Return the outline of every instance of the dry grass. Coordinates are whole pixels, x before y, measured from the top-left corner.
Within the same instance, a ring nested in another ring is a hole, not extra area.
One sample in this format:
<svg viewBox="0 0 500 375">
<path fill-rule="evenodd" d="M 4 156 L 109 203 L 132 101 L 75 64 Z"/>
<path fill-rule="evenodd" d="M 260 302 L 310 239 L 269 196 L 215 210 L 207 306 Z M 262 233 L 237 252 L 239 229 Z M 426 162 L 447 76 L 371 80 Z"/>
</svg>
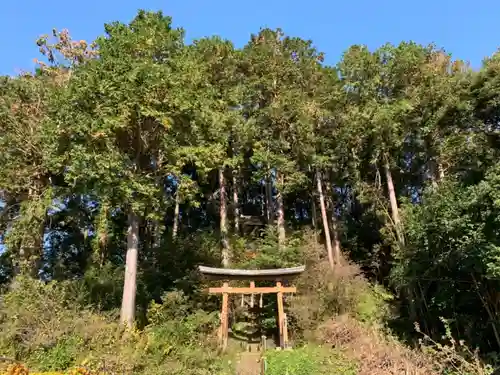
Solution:
<svg viewBox="0 0 500 375">
<path fill-rule="evenodd" d="M 439 374 L 434 367 L 433 361 L 418 350 L 412 350 L 382 333 L 374 327 L 368 327 L 346 315 L 342 315 L 323 324 L 317 329 L 317 338 L 322 342 L 342 350 L 346 356 L 359 364 L 359 370 L 358 375 L 428 375 Z"/>
<path fill-rule="evenodd" d="M 358 363 L 360 375 L 428 375 L 439 374 L 430 358 L 420 351 L 410 349 L 391 337 L 380 328 L 389 313 L 388 305 L 383 296 L 378 294 L 376 288 L 365 279 L 359 267 L 345 259 L 331 272 L 327 261 L 313 257 L 316 251 L 322 251 L 309 242 L 308 249 L 310 260 L 307 271 L 298 282 L 300 295 L 296 297 L 291 306 L 291 311 L 299 327 L 304 329 L 305 339 L 318 341 L 323 344 L 327 344 L 340 350 L 352 361 Z"/>
<path fill-rule="evenodd" d="M 306 340 L 310 332 L 314 332 L 320 323 L 339 315 L 348 314 L 361 321 L 368 322 L 375 325 L 382 323 L 390 313 L 390 305 L 386 302 L 393 297 L 380 286 L 372 285 L 366 280 L 360 267 L 345 258 L 341 258 L 341 263 L 332 271 L 327 260 L 322 257 L 324 253 L 324 247 L 313 239 L 305 238 L 303 251 L 306 255 L 306 271 L 296 282 L 299 294 L 288 299 L 290 303 L 289 313 L 294 325 L 291 330 L 295 334 L 303 334 Z"/>
</svg>

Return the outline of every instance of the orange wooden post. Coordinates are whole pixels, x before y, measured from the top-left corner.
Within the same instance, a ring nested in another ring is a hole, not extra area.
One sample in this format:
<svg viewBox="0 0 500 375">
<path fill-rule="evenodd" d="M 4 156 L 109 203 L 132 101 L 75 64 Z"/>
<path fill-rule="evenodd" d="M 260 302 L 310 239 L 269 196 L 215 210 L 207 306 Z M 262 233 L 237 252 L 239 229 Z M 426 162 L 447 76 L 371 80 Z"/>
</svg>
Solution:
<svg viewBox="0 0 500 375">
<path fill-rule="evenodd" d="M 276 286 L 278 290 L 277 294 L 278 316 L 279 333 L 280 347 L 283 348 L 285 344 L 284 339 L 284 314 L 283 297 L 283 293 L 281 289 L 282 285 L 281 282 L 277 282 Z"/>
<path fill-rule="evenodd" d="M 229 285 L 226 281 L 223 285 L 223 289 L 227 290 L 226 291 L 222 293 L 222 302 L 221 325 L 221 331 L 220 338 L 221 342 L 220 342 L 222 350 L 225 351 L 226 347 L 227 347 L 228 331 L 228 296 L 227 289 Z"/>
</svg>

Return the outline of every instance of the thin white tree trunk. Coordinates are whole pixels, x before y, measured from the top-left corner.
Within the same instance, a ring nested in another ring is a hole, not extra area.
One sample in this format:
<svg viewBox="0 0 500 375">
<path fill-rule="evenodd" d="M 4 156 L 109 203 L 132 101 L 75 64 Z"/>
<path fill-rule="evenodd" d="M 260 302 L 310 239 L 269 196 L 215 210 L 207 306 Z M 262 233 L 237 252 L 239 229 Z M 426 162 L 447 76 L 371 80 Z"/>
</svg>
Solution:
<svg viewBox="0 0 500 375">
<path fill-rule="evenodd" d="M 439 159 L 437 162 L 437 168 L 439 181 L 442 181 L 445 177 L 445 170 L 441 161 Z"/>
<path fill-rule="evenodd" d="M 403 237 L 401 222 L 399 214 L 399 209 L 396 196 L 394 184 L 392 177 L 392 173 L 391 172 L 389 163 L 387 157 L 384 164 L 388 193 L 390 202 L 392 219 L 394 224 L 397 237 L 400 244 L 404 246 L 404 235 Z"/>
<path fill-rule="evenodd" d="M 137 270 L 138 256 L 139 234 L 139 220 L 137 216 L 134 212 L 130 211 L 128 217 L 127 247 L 124 286 L 121 311 L 121 322 L 125 324 L 129 327 L 133 326 L 135 318 L 135 307 L 137 283 Z"/>
<path fill-rule="evenodd" d="M 222 263 L 223 267 L 228 267 L 230 262 L 230 252 L 228 239 L 227 222 L 227 201 L 226 184 L 224 176 L 224 168 L 220 168 L 219 171 L 220 198 L 220 231 L 222 250 Z"/>
<path fill-rule="evenodd" d="M 340 264 L 341 252 L 341 247 L 338 229 L 338 225 L 334 210 L 332 213 L 332 235 L 333 239 L 332 241 L 333 247 L 333 251 L 335 262 L 336 264 Z"/>
<path fill-rule="evenodd" d="M 441 181 L 445 178 L 445 171 L 443 165 L 440 160 L 438 158 L 431 160 L 429 162 L 429 169 L 431 182 L 433 187 L 436 188 Z"/>
<path fill-rule="evenodd" d="M 312 195 L 311 193 L 312 212 L 312 222 L 314 233 L 314 237 L 316 242 L 318 242 L 318 224 L 317 215 L 316 200 L 315 202 L 316 197 L 314 193 Z"/>
<path fill-rule="evenodd" d="M 431 179 L 433 187 L 437 187 L 438 184 L 444 179 L 445 175 L 445 170 L 440 155 L 437 144 L 441 138 L 437 131 L 433 136 L 425 142 L 428 153 L 430 156 L 429 164 L 430 169 Z"/>
<path fill-rule="evenodd" d="M 179 223 L 180 207 L 180 200 L 179 187 L 178 185 L 175 199 L 174 218 L 172 233 L 172 238 L 175 240 L 177 236 L 178 232 Z"/>
<path fill-rule="evenodd" d="M 153 247 L 156 249 L 160 248 L 161 244 L 162 234 L 162 228 L 159 221 L 155 221 L 154 224 L 153 234 L 154 238 L 153 239 Z"/>
<path fill-rule="evenodd" d="M 326 193 L 327 197 L 325 198 L 327 203 L 327 214 L 330 210 L 331 216 L 331 234 L 332 238 L 333 256 L 336 265 L 340 264 L 341 252 L 340 240 L 339 238 L 337 218 L 335 213 L 335 209 L 334 194 L 332 191 L 331 179 L 326 186 Z M 328 180 L 328 177 L 325 178 Z"/>
<path fill-rule="evenodd" d="M 311 195 L 312 199 L 311 203 L 312 205 L 312 222 L 313 228 L 316 233 L 317 229 L 317 212 L 315 199 L 315 195 L 313 194 Z"/>
<path fill-rule="evenodd" d="M 282 187 L 278 191 L 276 201 L 277 199 L 277 204 L 278 216 L 277 220 L 278 230 L 278 242 L 279 246 L 283 246 L 286 240 L 285 221 L 284 205 L 283 198 L 282 190 L 283 182 L 283 176 L 279 171 L 277 174 L 277 179 Z"/>
<path fill-rule="evenodd" d="M 328 258 L 331 269 L 334 269 L 334 260 L 331 241 L 330 232 L 327 215 L 325 200 L 323 192 L 321 176 L 318 170 L 316 173 L 317 188 L 320 204 L 321 213 L 325 235 L 325 240 L 327 251 Z"/>
<path fill-rule="evenodd" d="M 400 246 L 405 246 L 405 241 L 400 218 L 399 213 L 399 209 L 396 196 L 395 189 L 389 162 L 389 161 L 386 155 L 384 163 L 384 167 L 391 209 L 391 213 L 393 222 L 395 229 L 397 238 Z M 408 300 L 409 308 L 409 317 L 411 321 L 415 321 L 417 318 L 417 314 L 415 304 L 415 298 L 413 290 L 411 285 L 404 288 L 404 292 Z"/>
<path fill-rule="evenodd" d="M 314 236 L 316 241 L 318 241 L 318 230 L 317 226 L 318 226 L 317 214 L 316 201 L 316 195 L 314 192 L 314 187 L 313 188 L 313 190 L 311 193 L 311 212 L 312 218 L 311 216 L 314 232 Z M 311 166 L 309 166 L 309 171 L 312 171 Z M 313 174 L 313 182 L 314 181 L 314 175 Z M 313 185 L 314 186 L 314 182 L 313 183 Z"/>
<path fill-rule="evenodd" d="M 431 183 L 433 188 L 437 188 L 438 184 L 438 179 L 437 175 L 436 170 L 437 169 L 436 164 L 434 160 L 429 160 L 428 163 L 429 172 Z"/>
<path fill-rule="evenodd" d="M 274 212 L 272 202 L 272 182 L 270 176 L 266 177 L 265 185 L 266 211 L 267 224 L 270 225 L 273 223 L 274 219 Z"/>
<path fill-rule="evenodd" d="M 239 218 L 240 220 L 240 215 L 239 198 L 238 193 L 239 191 L 237 183 L 238 183 L 237 178 L 237 171 L 233 170 L 233 194 L 234 216 L 234 230 L 236 234 L 239 234 L 240 227 Z"/>
</svg>

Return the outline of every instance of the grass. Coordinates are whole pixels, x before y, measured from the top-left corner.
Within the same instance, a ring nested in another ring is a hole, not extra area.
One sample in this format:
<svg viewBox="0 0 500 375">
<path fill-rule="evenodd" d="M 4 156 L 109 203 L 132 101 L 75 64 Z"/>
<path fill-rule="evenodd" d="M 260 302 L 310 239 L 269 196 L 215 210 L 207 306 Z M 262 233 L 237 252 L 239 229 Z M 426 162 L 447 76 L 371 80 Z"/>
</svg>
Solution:
<svg viewBox="0 0 500 375">
<path fill-rule="evenodd" d="M 357 366 L 355 362 L 350 361 L 339 351 L 312 344 L 305 346 L 291 350 L 278 350 L 268 351 L 265 355 L 266 365 L 266 375 L 323 375 L 336 373 L 346 375 L 357 375 Z"/>
</svg>

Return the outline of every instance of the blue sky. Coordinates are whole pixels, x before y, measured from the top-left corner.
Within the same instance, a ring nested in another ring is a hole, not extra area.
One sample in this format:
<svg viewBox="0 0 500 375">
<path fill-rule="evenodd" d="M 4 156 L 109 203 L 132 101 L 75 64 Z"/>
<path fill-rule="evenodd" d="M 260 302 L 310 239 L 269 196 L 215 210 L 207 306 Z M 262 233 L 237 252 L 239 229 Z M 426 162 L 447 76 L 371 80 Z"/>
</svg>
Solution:
<svg viewBox="0 0 500 375">
<path fill-rule="evenodd" d="M 374 49 L 386 42 L 398 43 L 403 40 L 412 40 L 425 44 L 432 42 L 443 47 L 455 57 L 470 61 L 473 67 L 479 67 L 483 58 L 493 53 L 500 44 L 497 26 L 500 13 L 500 0 L 345 0 L 341 1 L 329 0 L 255 0 L 248 2 L 221 0 L 89 0 L 85 1 L 3 0 L 0 9 L 0 38 L 3 51 L 0 61 L 0 74 L 15 74 L 21 70 L 32 70 L 34 58 L 39 56 L 35 41 L 39 35 L 50 32 L 54 28 L 68 28 L 75 39 L 91 40 L 103 33 L 103 23 L 118 20 L 127 22 L 133 18 L 138 8 L 150 10 L 163 10 L 165 14 L 172 16 L 175 25 L 186 28 L 188 40 L 211 35 L 217 35 L 230 39 L 239 47 L 249 39 L 250 34 L 258 31 L 260 27 L 281 27 L 288 34 L 313 40 L 318 49 L 325 52 L 328 63 L 336 63 L 344 50 L 353 44 L 365 44 Z"/>
</svg>

